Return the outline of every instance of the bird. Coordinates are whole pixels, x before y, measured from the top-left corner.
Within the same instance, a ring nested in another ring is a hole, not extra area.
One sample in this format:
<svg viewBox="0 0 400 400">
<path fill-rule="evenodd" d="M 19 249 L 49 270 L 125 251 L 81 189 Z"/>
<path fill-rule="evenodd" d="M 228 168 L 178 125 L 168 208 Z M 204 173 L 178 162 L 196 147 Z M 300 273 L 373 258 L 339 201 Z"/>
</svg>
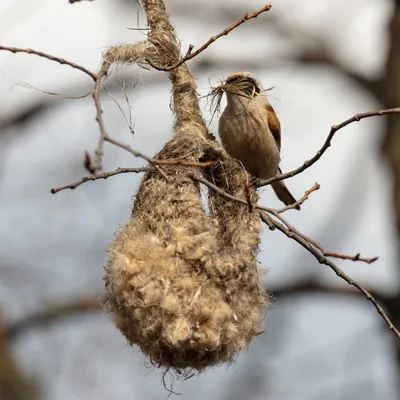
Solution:
<svg viewBox="0 0 400 400">
<path fill-rule="evenodd" d="M 265 91 L 260 81 L 249 72 L 240 72 L 230 75 L 219 87 L 219 93 L 226 93 L 227 105 L 220 117 L 218 131 L 223 146 L 229 155 L 241 162 L 249 174 L 257 180 L 270 178 L 282 173 L 280 168 L 281 132 L 281 125 L 274 109 L 269 102 Z M 276 195 L 287 207 L 297 202 L 287 188 L 283 180 L 271 184 Z M 300 209 L 298 204 L 295 209 Z"/>
</svg>

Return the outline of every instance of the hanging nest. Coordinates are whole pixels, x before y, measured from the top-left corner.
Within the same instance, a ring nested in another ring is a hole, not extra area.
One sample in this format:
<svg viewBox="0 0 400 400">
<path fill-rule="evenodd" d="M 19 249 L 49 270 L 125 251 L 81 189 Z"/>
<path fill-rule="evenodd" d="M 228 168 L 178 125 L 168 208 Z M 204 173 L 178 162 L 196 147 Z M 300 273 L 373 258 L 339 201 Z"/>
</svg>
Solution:
<svg viewBox="0 0 400 400">
<path fill-rule="evenodd" d="M 197 167 L 163 166 L 147 173 L 137 194 L 130 220 L 117 234 L 109 250 L 110 256 L 106 270 L 107 305 L 117 326 L 126 337 L 129 343 L 138 345 L 154 364 L 183 372 L 189 370 L 201 371 L 210 366 L 232 361 L 239 352 L 247 347 L 253 338 L 262 332 L 261 323 L 269 300 L 260 284 L 256 258 L 259 242 L 260 227 L 258 213 L 249 211 L 247 206 L 228 200 L 217 194 L 209 193 L 210 216 L 206 214 L 202 204 L 199 184 L 191 178 L 200 171 Z M 239 163 L 228 158 L 216 142 L 194 135 L 176 135 L 156 156 L 160 159 L 178 158 L 195 163 L 203 158 L 224 160 L 217 165 L 203 172 L 207 178 L 233 195 L 245 198 L 244 185 L 248 177 Z"/>
<path fill-rule="evenodd" d="M 203 121 L 198 100 L 195 81 L 184 63 L 168 73 L 172 86 L 175 119 L 174 136 L 157 155 L 158 159 L 178 159 L 193 163 L 203 160 L 219 162 L 209 169 L 172 165 L 161 165 L 146 174 L 137 193 L 129 222 L 117 232 L 109 250 L 110 254 L 105 275 L 108 308 L 116 324 L 131 345 L 137 344 L 154 364 L 181 373 L 203 370 L 208 367 L 231 361 L 262 331 L 261 324 L 269 300 L 260 284 L 256 258 L 258 249 L 260 225 L 258 213 L 250 211 L 248 206 L 227 199 L 209 191 L 209 213 L 205 211 L 201 198 L 200 185 L 192 178 L 200 173 L 211 182 L 235 196 L 245 199 L 245 184 L 249 178 L 241 164 L 231 159 L 216 141 L 210 139 Z M 130 46 L 121 45 L 108 51 L 105 56 L 105 63 L 134 62 L 140 65 L 172 65 L 180 59 L 179 44 L 162 0 L 142 1 L 150 29 L 147 41 Z"/>
</svg>

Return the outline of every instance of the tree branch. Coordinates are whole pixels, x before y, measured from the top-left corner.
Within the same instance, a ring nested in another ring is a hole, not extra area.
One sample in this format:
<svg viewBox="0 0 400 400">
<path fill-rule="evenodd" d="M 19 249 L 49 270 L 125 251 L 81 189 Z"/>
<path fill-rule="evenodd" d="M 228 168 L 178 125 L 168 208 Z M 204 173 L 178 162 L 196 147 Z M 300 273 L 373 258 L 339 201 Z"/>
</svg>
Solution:
<svg viewBox="0 0 400 400">
<path fill-rule="evenodd" d="M 289 209 L 286 207 L 280 210 L 277 210 L 256 204 L 257 205 L 252 205 L 252 208 L 264 211 L 274 216 L 282 222 L 290 231 L 294 232 L 319 250 L 325 255 L 330 257 L 363 262 L 370 264 L 376 261 L 379 257 L 367 258 L 360 257 L 359 253 L 354 256 L 331 252 L 324 250 L 319 243 L 299 232 L 279 214 Z M 248 201 L 231 195 L 212 183 L 202 177 L 193 175 L 191 178 L 207 186 L 212 190 L 230 200 L 235 201 L 248 206 Z M 304 202 L 308 198 L 308 194 L 316 190 L 317 184 L 315 184 L 309 191 L 308 190 L 300 201 Z M 275 225 L 269 223 L 269 227 L 272 231 L 275 227 Z"/>
<path fill-rule="evenodd" d="M 84 177 L 80 180 L 74 183 L 51 189 L 51 193 L 54 194 L 66 189 L 71 189 L 73 190 L 84 183 L 101 179 L 106 179 L 112 176 L 125 173 L 136 173 L 147 172 L 152 170 L 152 168 L 148 168 L 117 168 L 116 170 L 108 172 L 104 172 L 96 175 Z"/>
<path fill-rule="evenodd" d="M 186 55 L 177 62 L 171 66 L 166 66 L 156 65 L 150 61 L 152 60 L 147 59 L 147 62 L 154 68 L 161 71 L 170 71 L 176 68 L 184 63 L 189 60 L 195 57 L 205 50 L 214 42 L 223 36 L 225 36 L 238 27 L 249 20 L 255 18 L 257 18 L 260 14 L 270 10 L 272 6 L 270 3 L 259 10 L 251 14 L 246 13 L 242 18 L 218 34 L 212 37 L 204 44 L 197 50 L 193 52 L 194 45 L 190 45 L 187 51 Z"/>
<path fill-rule="evenodd" d="M 49 54 L 31 49 L 17 48 L 16 47 L 0 46 L 0 50 L 8 51 L 14 53 L 24 53 L 31 54 L 57 62 L 63 65 L 67 65 L 73 68 L 81 71 L 88 75 L 95 81 L 97 80 L 97 75 L 84 67 L 77 64 L 69 61 L 62 58 L 56 57 Z"/>
<path fill-rule="evenodd" d="M 104 61 L 98 74 L 97 78 L 95 82 L 95 87 L 92 96 L 95 104 L 96 110 L 96 120 L 99 126 L 100 134 L 97 147 L 95 151 L 95 164 L 92 169 L 96 172 L 102 169 L 102 158 L 103 154 L 104 142 L 107 137 L 104 121 L 102 116 L 103 112 L 101 106 L 100 95 L 100 91 L 101 81 L 108 73 L 111 63 L 107 61 Z"/>
<path fill-rule="evenodd" d="M 308 198 L 311 193 L 320 189 L 320 184 L 316 183 L 315 183 L 313 187 L 306 191 L 302 198 L 294 203 L 288 206 L 286 206 L 278 210 L 277 211 L 278 214 L 282 213 L 288 210 L 295 209 L 299 206 L 303 204 Z"/>
<path fill-rule="evenodd" d="M 400 339 L 400 333 L 393 324 L 383 309 L 370 292 L 365 289 L 360 283 L 352 279 L 337 266 L 316 250 L 311 243 L 302 237 L 296 230 L 287 228 L 283 225 L 266 214 L 261 211 L 260 216 L 263 222 L 265 222 L 268 226 L 272 225 L 283 233 L 289 238 L 293 239 L 312 254 L 316 258 L 319 263 L 324 264 L 331 268 L 335 273 L 338 276 L 352 286 L 358 289 L 364 296 L 367 299 L 371 302 L 388 326 L 391 331 Z"/>
<path fill-rule="evenodd" d="M 325 255 L 325 256 L 347 260 L 364 262 L 369 264 L 376 261 L 379 257 L 367 258 L 362 258 L 359 252 L 355 256 L 327 251 L 316 241 L 299 232 L 286 220 L 280 214 L 304 203 L 312 192 L 319 190 L 320 186 L 317 182 L 311 189 L 307 190 L 301 199 L 291 206 L 287 206 L 281 209 L 277 210 L 257 204 L 249 204 L 249 198 L 241 199 L 230 194 L 204 178 L 200 176 L 191 174 L 192 179 L 204 185 L 224 197 L 228 199 L 242 204 L 248 206 L 251 211 L 255 209 L 269 213 L 282 221 L 289 230 L 293 231 L 311 244 Z M 66 189 L 73 189 L 89 181 L 94 181 L 100 179 L 105 179 L 123 173 L 138 173 L 151 171 L 154 168 L 148 167 L 143 168 L 122 168 L 92 176 L 84 177 L 80 180 L 74 183 L 51 189 L 51 193 L 54 194 Z M 215 162 L 195 163 L 184 163 L 180 160 L 168 159 L 170 160 L 161 160 L 149 158 L 155 164 L 181 165 L 203 167 L 209 167 Z M 272 230 L 276 227 L 273 225 L 268 226 Z"/>
<path fill-rule="evenodd" d="M 377 116 L 382 116 L 392 114 L 400 114 L 400 107 L 389 109 L 368 112 L 364 113 L 359 113 L 337 125 L 332 126 L 329 134 L 324 144 L 311 159 L 305 161 L 302 166 L 287 173 L 283 174 L 264 180 L 259 183 L 258 187 L 269 185 L 277 181 L 287 179 L 299 174 L 310 167 L 318 161 L 329 147 L 331 146 L 331 142 L 334 136 L 337 132 L 351 123 L 358 122 L 364 119 Z"/>
</svg>

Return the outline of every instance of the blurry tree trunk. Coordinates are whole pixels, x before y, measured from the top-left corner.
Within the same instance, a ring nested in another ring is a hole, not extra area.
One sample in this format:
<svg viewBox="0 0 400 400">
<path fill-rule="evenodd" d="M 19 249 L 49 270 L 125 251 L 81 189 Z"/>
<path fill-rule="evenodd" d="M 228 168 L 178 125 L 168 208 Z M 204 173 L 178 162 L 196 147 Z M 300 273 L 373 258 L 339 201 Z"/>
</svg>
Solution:
<svg viewBox="0 0 400 400">
<path fill-rule="evenodd" d="M 389 35 L 390 47 L 387 60 L 386 71 L 382 87 L 382 97 L 385 107 L 398 107 L 400 103 L 400 0 L 396 0 L 394 12 L 389 27 Z M 393 202 L 397 228 L 400 236 L 400 120 L 398 117 L 388 118 L 387 129 L 383 144 L 383 151 L 391 169 L 393 174 Z"/>
<path fill-rule="evenodd" d="M 384 107 L 398 107 L 400 104 L 400 0 L 395 0 L 394 8 L 388 31 L 389 49 L 385 74 L 382 84 L 381 99 L 384 103 Z M 398 234 L 398 257 L 400 265 L 400 119 L 396 116 L 387 120 L 386 132 L 383 142 L 383 154 L 388 163 L 392 173 L 393 179 L 392 195 L 393 203 L 394 222 L 396 223 Z M 400 281 L 398 295 L 386 304 L 395 326 L 400 326 Z M 397 340 L 397 358 L 400 372 L 400 344 Z M 399 382 L 399 391 L 400 389 L 400 380 Z"/>
</svg>

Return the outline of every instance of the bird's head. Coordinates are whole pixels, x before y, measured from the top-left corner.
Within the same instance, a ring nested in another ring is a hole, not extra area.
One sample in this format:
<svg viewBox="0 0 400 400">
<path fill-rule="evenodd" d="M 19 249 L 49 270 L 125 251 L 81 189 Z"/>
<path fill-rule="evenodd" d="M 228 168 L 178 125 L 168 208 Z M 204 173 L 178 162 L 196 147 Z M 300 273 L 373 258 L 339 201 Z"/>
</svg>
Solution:
<svg viewBox="0 0 400 400">
<path fill-rule="evenodd" d="M 272 88 L 265 90 L 259 80 L 249 72 L 237 72 L 229 76 L 217 86 L 213 88 L 209 94 L 211 98 L 210 110 L 211 110 L 213 116 L 220 111 L 220 106 L 224 92 L 227 96 L 228 105 L 236 104 L 241 105 L 245 104 L 250 100 L 256 98 L 263 102 L 269 104 L 267 99 L 266 92 Z"/>
<path fill-rule="evenodd" d="M 246 97 L 255 97 L 264 94 L 264 90 L 262 85 L 260 81 L 256 78 L 249 72 L 239 72 L 231 75 L 225 80 L 221 86 L 221 90 L 224 92 L 229 93 L 240 95 Z"/>
</svg>

